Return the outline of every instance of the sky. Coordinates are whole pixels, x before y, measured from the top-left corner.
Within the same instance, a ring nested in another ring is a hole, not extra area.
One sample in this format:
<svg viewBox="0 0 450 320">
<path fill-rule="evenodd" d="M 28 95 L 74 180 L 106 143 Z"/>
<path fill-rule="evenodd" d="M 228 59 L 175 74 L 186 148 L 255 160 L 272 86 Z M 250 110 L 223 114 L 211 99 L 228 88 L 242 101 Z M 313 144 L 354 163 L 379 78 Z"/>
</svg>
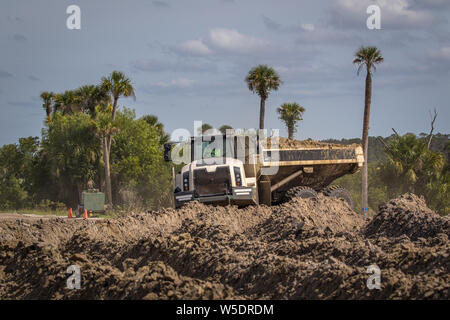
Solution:
<svg viewBox="0 0 450 320">
<path fill-rule="evenodd" d="M 299 139 L 353 138 L 361 136 L 364 101 L 365 73 L 357 75 L 357 67 L 352 64 L 355 52 L 362 45 L 378 46 L 384 58 L 373 75 L 373 90 L 370 125 L 370 135 L 390 136 L 393 127 L 400 133 L 430 131 L 430 110 L 436 109 L 438 113 L 434 132 L 450 133 L 450 0 L 329 0 L 325 1 L 275 0 L 44 0 L 0 0 L 0 145 L 17 142 L 19 137 L 40 136 L 45 114 L 39 95 L 43 91 L 61 92 L 87 84 L 99 84 L 102 77 L 116 70 L 122 71 L 131 79 L 136 91 L 136 100 L 121 98 L 118 105 L 135 109 L 137 116 L 156 114 L 168 133 L 178 128 L 185 128 L 193 133 L 194 119 L 206 122 L 216 127 L 227 124 L 235 128 L 256 128 L 259 122 L 259 97 L 248 90 L 244 79 L 251 68 L 259 64 L 267 64 L 278 72 L 283 82 L 278 91 L 271 92 L 266 104 L 266 128 L 280 129 L 281 135 L 287 136 L 287 131 L 275 111 L 283 102 L 297 102 L 306 109 L 295 136 Z M 81 10 L 81 29 L 68 30 L 66 8 L 76 4 Z M 367 7 L 374 4 L 380 7 L 381 29 L 369 29 L 365 23 L 368 18 Z"/>
</svg>

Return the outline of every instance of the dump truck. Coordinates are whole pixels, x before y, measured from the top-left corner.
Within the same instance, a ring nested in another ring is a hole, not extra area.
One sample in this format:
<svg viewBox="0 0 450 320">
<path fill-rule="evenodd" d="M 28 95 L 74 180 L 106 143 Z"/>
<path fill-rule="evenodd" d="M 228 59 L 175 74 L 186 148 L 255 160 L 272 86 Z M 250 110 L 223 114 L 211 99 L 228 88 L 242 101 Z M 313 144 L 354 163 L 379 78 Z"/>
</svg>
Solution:
<svg viewBox="0 0 450 320">
<path fill-rule="evenodd" d="M 263 204 L 268 205 L 277 204 L 298 197 L 303 198 L 316 197 L 319 192 L 327 196 L 341 198 L 352 207 L 353 201 L 350 192 L 339 186 L 329 186 L 334 180 L 344 175 L 355 173 L 363 166 L 364 160 L 362 146 L 354 144 L 350 146 L 309 141 L 290 140 L 282 137 L 266 137 L 262 135 L 236 135 L 205 135 L 190 137 L 190 141 L 179 143 L 169 143 L 165 145 L 164 157 L 166 161 L 174 161 L 182 166 L 174 176 L 173 190 L 175 207 L 180 207 L 190 201 L 196 200 L 203 203 L 223 205 L 234 204 L 239 206 Z"/>
</svg>

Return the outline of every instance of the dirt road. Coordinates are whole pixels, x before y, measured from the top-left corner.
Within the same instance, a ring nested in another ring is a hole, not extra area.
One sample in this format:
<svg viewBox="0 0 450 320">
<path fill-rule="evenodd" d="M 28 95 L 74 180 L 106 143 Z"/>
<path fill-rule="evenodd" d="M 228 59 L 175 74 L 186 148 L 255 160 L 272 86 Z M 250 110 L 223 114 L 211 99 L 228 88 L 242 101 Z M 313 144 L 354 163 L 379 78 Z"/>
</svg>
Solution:
<svg viewBox="0 0 450 320">
<path fill-rule="evenodd" d="M 66 216 L 48 215 L 47 214 L 43 215 L 33 214 L 11 213 L 0 213 L 0 221 L 5 220 L 9 220 L 18 221 L 18 220 L 26 222 L 28 221 L 30 222 L 34 222 L 38 220 L 61 219 L 68 219 Z M 89 217 L 90 220 L 100 220 L 105 218 L 97 217 Z M 83 218 L 78 218 L 74 217 L 71 219 L 76 220 L 83 220 Z"/>
<path fill-rule="evenodd" d="M 245 298 L 268 299 L 397 299 L 417 298 L 450 299 L 450 278 L 450 220 L 436 214 L 427 208 L 423 200 L 413 195 L 405 195 L 386 204 L 374 218 L 369 221 L 352 211 L 343 201 L 320 196 L 316 199 L 295 199 L 280 206 L 268 207 L 215 207 L 192 203 L 178 210 L 167 209 L 147 214 L 133 214 L 119 219 L 99 220 L 70 220 L 62 218 L 21 219 L 7 218 L 0 220 L 0 299 L 7 299 L 226 299 Z M 67 289 L 67 269 L 72 264 L 81 268 L 81 290 Z M 368 289 L 367 280 L 370 276 L 366 268 L 374 264 L 381 270 L 380 289 Z"/>
<path fill-rule="evenodd" d="M 61 218 L 65 218 L 65 217 L 53 215 L 40 215 L 30 214 L 10 213 L 0 213 L 0 221 L 3 220 L 21 220 L 19 219 L 25 220 L 29 220 L 44 219 Z"/>
</svg>

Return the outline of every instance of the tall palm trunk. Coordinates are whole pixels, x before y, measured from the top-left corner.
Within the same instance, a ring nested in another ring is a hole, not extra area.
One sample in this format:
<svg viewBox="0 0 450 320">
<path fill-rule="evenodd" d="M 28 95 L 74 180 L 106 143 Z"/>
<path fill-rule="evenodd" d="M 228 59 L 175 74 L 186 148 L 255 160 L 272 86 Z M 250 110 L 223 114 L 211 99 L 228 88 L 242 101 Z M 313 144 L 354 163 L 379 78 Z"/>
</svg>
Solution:
<svg viewBox="0 0 450 320">
<path fill-rule="evenodd" d="M 259 127 L 260 129 L 264 129 L 264 125 L 265 109 L 265 100 L 267 100 L 263 97 L 261 97 L 260 106 L 260 120 Z"/>
<path fill-rule="evenodd" d="M 113 122 L 115 120 L 116 112 L 117 107 L 118 97 L 114 97 L 113 105 L 112 110 L 112 118 Z M 108 137 L 108 153 L 110 153 L 111 144 L 112 138 L 112 134 L 109 134 Z"/>
<path fill-rule="evenodd" d="M 371 94 L 372 88 L 372 82 L 370 70 L 370 66 L 367 66 L 367 71 L 365 87 L 365 103 L 363 125 L 363 131 L 362 138 L 364 157 L 364 164 L 362 170 L 362 207 L 365 213 L 368 207 L 368 136 L 370 117 Z"/>
<path fill-rule="evenodd" d="M 105 144 L 104 151 L 105 175 L 105 186 L 107 198 L 107 202 L 108 204 L 112 204 L 112 192 L 111 187 L 110 166 L 110 155 L 112 139 L 112 134 L 110 133 L 105 137 L 104 142 L 104 146 Z M 112 110 L 112 120 L 115 120 L 117 105 L 118 98 L 114 97 L 113 105 Z"/>
<path fill-rule="evenodd" d="M 46 111 L 47 119 L 50 119 L 52 110 L 50 103 L 46 105 Z"/>
<path fill-rule="evenodd" d="M 112 109 L 112 119 L 115 120 L 116 111 L 117 107 L 118 97 L 114 97 L 114 99 Z"/>
<path fill-rule="evenodd" d="M 104 136 L 106 137 L 103 137 L 102 145 L 103 151 L 103 158 L 105 166 L 105 187 L 106 199 L 108 204 L 112 204 L 112 194 L 111 187 L 110 166 L 110 154 L 108 150 L 108 142 L 109 136 Z"/>
<path fill-rule="evenodd" d="M 294 129 L 294 125 L 292 124 L 288 126 L 288 138 L 291 140 L 293 140 Z"/>
</svg>

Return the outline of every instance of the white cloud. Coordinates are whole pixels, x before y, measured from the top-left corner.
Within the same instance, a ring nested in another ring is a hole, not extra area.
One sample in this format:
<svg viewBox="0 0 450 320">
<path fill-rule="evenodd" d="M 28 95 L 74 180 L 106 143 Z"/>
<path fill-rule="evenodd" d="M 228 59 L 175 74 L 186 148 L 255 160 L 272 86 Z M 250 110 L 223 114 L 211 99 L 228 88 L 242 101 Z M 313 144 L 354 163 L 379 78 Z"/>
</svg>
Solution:
<svg viewBox="0 0 450 320">
<path fill-rule="evenodd" d="M 313 31 L 315 30 L 315 26 L 312 24 L 300 24 L 300 28 L 305 31 Z"/>
<path fill-rule="evenodd" d="M 446 60 L 450 61 L 450 47 L 441 47 L 440 49 L 436 50 L 431 50 L 429 53 L 430 57 L 441 60 Z"/>
<path fill-rule="evenodd" d="M 186 53 L 197 55 L 207 55 L 212 53 L 212 52 L 208 47 L 206 44 L 204 44 L 202 40 L 190 40 L 180 44 L 178 47 L 179 50 Z"/>
<path fill-rule="evenodd" d="M 215 28 L 210 31 L 210 38 L 213 45 L 219 48 L 232 52 L 243 53 L 247 53 L 262 49 L 268 46 L 269 42 L 265 40 L 250 36 L 243 35 L 234 29 Z"/>
<path fill-rule="evenodd" d="M 143 59 L 137 60 L 132 62 L 132 66 L 137 70 L 148 72 L 217 72 L 217 65 L 209 62 L 201 61 L 193 61 L 188 59 L 178 60 L 177 61 L 158 59 L 151 58 L 149 59 Z"/>
<path fill-rule="evenodd" d="M 411 4 L 410 2 L 411 7 L 416 8 L 425 8 L 440 9 L 444 9 L 450 7 L 450 1 L 446 0 L 410 0 Z"/>
<path fill-rule="evenodd" d="M 352 29 L 352 31 L 333 28 L 325 28 L 321 27 L 315 28 L 313 25 L 308 27 L 303 26 L 298 34 L 297 43 L 301 44 L 308 43 L 318 43 L 326 45 L 341 45 L 354 44 L 356 40 L 360 41 L 359 37 Z"/>
<path fill-rule="evenodd" d="M 192 86 L 192 85 L 195 81 L 185 78 L 179 78 L 166 82 L 160 82 L 156 83 L 156 86 L 164 88 L 186 88 Z"/>
</svg>

